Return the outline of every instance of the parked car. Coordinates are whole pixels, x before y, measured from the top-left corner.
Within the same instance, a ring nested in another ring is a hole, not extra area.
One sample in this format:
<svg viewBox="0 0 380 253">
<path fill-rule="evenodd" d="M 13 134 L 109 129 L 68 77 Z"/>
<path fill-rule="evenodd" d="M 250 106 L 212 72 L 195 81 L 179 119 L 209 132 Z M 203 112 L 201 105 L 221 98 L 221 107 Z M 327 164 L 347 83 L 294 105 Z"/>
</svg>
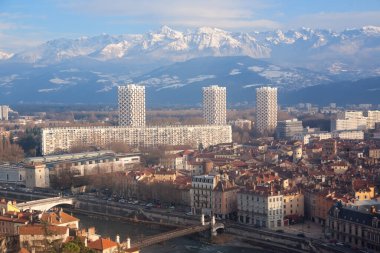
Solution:
<svg viewBox="0 0 380 253">
<path fill-rule="evenodd" d="M 191 212 L 187 212 L 186 215 L 191 216 L 194 214 Z"/>
<path fill-rule="evenodd" d="M 303 237 L 304 239 L 305 235 L 304 233 L 298 233 L 297 236 L 299 237 Z"/>
</svg>

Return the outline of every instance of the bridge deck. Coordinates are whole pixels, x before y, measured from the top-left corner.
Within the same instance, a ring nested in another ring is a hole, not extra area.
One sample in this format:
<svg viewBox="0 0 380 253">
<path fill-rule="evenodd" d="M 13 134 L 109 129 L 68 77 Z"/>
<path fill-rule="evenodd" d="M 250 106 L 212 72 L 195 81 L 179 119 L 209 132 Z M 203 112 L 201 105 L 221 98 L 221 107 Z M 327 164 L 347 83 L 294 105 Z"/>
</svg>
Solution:
<svg viewBox="0 0 380 253">
<path fill-rule="evenodd" d="M 25 202 L 17 203 L 16 206 L 21 209 L 28 208 L 33 208 L 51 204 L 57 205 L 62 204 L 72 204 L 73 202 L 73 198 L 61 197 L 51 197 L 53 198 L 48 198 L 36 200 Z"/>
<path fill-rule="evenodd" d="M 210 225 L 196 225 L 198 226 L 194 226 L 178 229 L 153 236 L 148 237 L 137 242 L 131 244 L 131 247 L 140 249 L 151 245 L 175 238 L 184 236 L 200 232 L 210 229 Z M 122 247 L 126 247 L 126 243 L 122 243 Z"/>
</svg>

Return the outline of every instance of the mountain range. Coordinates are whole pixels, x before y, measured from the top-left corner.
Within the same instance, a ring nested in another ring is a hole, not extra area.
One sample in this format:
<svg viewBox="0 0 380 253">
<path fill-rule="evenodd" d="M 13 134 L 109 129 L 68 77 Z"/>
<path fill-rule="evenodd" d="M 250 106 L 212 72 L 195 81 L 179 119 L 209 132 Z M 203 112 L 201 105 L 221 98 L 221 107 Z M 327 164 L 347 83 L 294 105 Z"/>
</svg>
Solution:
<svg viewBox="0 0 380 253">
<path fill-rule="evenodd" d="M 357 80 L 380 76 L 380 27 L 368 26 L 357 29 L 348 29 L 338 33 L 329 30 L 301 28 L 297 30 L 260 32 L 230 32 L 215 28 L 203 27 L 193 30 L 179 31 L 163 26 L 160 30 L 143 34 L 103 35 L 73 39 L 56 39 L 19 52 L 0 52 L 0 99 L 6 103 L 116 103 L 116 86 L 129 83 L 137 83 L 146 85 L 153 105 L 168 104 L 195 104 L 200 102 L 200 87 L 212 84 L 227 86 L 231 103 L 249 103 L 254 96 L 252 87 L 267 85 L 280 87 L 281 91 L 295 94 L 301 90 L 309 87 Z"/>
</svg>

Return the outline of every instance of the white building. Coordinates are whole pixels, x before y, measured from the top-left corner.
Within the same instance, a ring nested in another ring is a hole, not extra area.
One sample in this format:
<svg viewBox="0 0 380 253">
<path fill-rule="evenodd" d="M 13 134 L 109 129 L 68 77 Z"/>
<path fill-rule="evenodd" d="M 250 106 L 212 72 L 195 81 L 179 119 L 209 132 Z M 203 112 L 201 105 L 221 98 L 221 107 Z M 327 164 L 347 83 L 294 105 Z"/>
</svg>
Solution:
<svg viewBox="0 0 380 253">
<path fill-rule="evenodd" d="M 41 130 L 42 154 L 44 155 L 58 153 L 64 151 L 70 151 L 71 148 L 77 146 L 90 146 L 103 147 L 109 144 L 121 142 L 134 147 L 149 146 L 174 145 L 190 145 L 196 149 L 200 143 L 205 147 L 221 143 L 227 143 L 232 141 L 232 133 L 231 126 L 227 125 L 185 125 L 183 126 L 166 126 L 162 127 L 158 126 L 150 127 L 113 127 L 107 126 L 93 127 L 68 127 L 44 128 Z"/>
<path fill-rule="evenodd" d="M 363 112 L 361 111 L 343 111 L 337 113 L 337 117 L 331 121 L 331 131 L 335 131 L 354 130 L 366 130 L 368 121 L 367 117 L 363 116 Z"/>
<path fill-rule="evenodd" d="M 379 122 L 380 122 L 380 110 L 371 110 L 373 111 L 368 111 L 364 112 L 364 114 L 367 118 L 367 129 L 375 129 L 375 124 Z"/>
<path fill-rule="evenodd" d="M 366 117 L 363 117 L 359 118 L 355 118 L 339 119 L 335 119 L 331 121 L 331 130 L 334 131 L 353 130 L 366 130 L 367 128 L 367 119 Z"/>
<path fill-rule="evenodd" d="M 337 119 L 347 119 L 358 118 L 362 118 L 363 116 L 363 112 L 361 111 L 353 111 L 347 110 L 345 111 L 341 111 L 337 113 Z"/>
<path fill-rule="evenodd" d="M 8 120 L 8 115 L 10 110 L 9 106 L 5 105 L 1 105 L 0 108 L 0 120 Z"/>
<path fill-rule="evenodd" d="M 238 222 L 244 224 L 255 225 L 272 229 L 283 227 L 284 223 L 283 214 L 283 195 L 279 194 L 264 192 L 257 191 L 253 190 L 249 191 L 246 190 L 238 192 L 237 196 L 238 208 Z"/>
<path fill-rule="evenodd" d="M 130 85 L 125 86 L 118 86 L 118 96 L 119 118 L 119 125 L 122 126 L 140 127 L 144 127 L 146 118 L 145 115 L 145 86 Z"/>
<path fill-rule="evenodd" d="M 193 214 L 204 214 L 211 215 L 212 210 L 213 196 L 213 191 L 217 184 L 220 180 L 220 175 L 202 175 L 198 176 L 192 176 L 192 187 L 190 191 L 191 209 Z"/>
<path fill-rule="evenodd" d="M 203 87 L 203 116 L 206 124 L 215 125 L 226 125 L 226 87 L 220 87 L 216 85 L 213 85 L 208 87 Z"/>
<path fill-rule="evenodd" d="M 267 133 L 273 133 L 276 128 L 277 124 L 277 88 L 266 87 L 256 88 L 256 127 L 258 132 L 262 134 Z"/>
<path fill-rule="evenodd" d="M 351 140 L 364 140 L 364 132 L 359 130 L 352 130 L 350 131 L 336 131 L 332 132 L 332 138 L 337 138 Z"/>
<path fill-rule="evenodd" d="M 304 132 L 306 133 L 301 133 L 295 134 L 292 138 L 292 140 L 300 141 L 304 144 L 306 144 L 310 143 L 310 139 L 314 138 L 318 138 L 320 140 L 330 139 L 332 138 L 332 134 L 329 132 L 318 132 L 312 133 Z"/>
</svg>

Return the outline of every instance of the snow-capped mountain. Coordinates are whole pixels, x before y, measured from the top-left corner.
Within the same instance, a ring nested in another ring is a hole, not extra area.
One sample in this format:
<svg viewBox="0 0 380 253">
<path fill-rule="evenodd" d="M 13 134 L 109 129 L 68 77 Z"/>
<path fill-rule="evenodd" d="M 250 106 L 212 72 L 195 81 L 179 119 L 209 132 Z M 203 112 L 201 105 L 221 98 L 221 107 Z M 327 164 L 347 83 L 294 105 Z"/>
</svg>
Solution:
<svg viewBox="0 0 380 253">
<path fill-rule="evenodd" d="M 12 57 L 14 55 L 12 53 L 8 53 L 6 52 L 0 51 L 0 60 L 6 60 Z"/>
<path fill-rule="evenodd" d="M 203 27 L 194 30 L 178 31 L 164 25 L 160 30 L 143 34 L 103 35 L 73 39 L 60 39 L 49 41 L 37 47 L 12 54 L 0 52 L 0 100 L 7 103 L 23 102 L 76 103 L 115 102 L 116 86 L 129 83 L 145 84 L 152 95 L 151 101 L 158 105 L 160 101 L 172 101 L 171 97 L 188 97 L 176 102 L 196 103 L 197 98 L 185 94 L 198 94 L 201 86 L 212 84 L 218 84 L 227 86 L 232 101 L 251 101 L 253 88 L 259 85 L 270 85 L 280 87 L 282 91 L 294 91 L 318 85 L 345 80 L 358 80 L 363 78 L 380 76 L 380 27 L 368 26 L 358 29 L 348 29 L 338 33 L 328 30 L 302 28 L 297 30 L 260 32 L 229 32 L 217 28 Z"/>
<path fill-rule="evenodd" d="M 241 55 L 264 59 L 268 59 L 274 63 L 285 66 L 300 66 L 321 71 L 328 71 L 333 68 L 332 74 L 350 73 L 367 75 L 378 72 L 378 59 L 380 55 L 378 48 L 380 44 L 380 27 L 368 26 L 358 29 L 348 29 L 339 33 L 328 30 L 302 28 L 298 30 L 242 33 L 244 32 L 229 32 L 217 28 L 203 27 L 183 32 L 172 29 L 164 25 L 160 30 L 143 34 L 129 34 L 113 36 L 105 34 L 93 37 L 83 37 L 76 39 L 59 39 L 47 42 L 35 48 L 17 53 L 10 59 L 17 61 L 42 64 L 55 64 L 64 60 L 84 57 L 102 61 L 117 60 L 132 60 L 137 64 L 141 62 L 173 62 L 187 60 L 193 58 L 207 56 L 236 56 Z M 338 73 L 335 65 L 345 66 Z"/>
</svg>

